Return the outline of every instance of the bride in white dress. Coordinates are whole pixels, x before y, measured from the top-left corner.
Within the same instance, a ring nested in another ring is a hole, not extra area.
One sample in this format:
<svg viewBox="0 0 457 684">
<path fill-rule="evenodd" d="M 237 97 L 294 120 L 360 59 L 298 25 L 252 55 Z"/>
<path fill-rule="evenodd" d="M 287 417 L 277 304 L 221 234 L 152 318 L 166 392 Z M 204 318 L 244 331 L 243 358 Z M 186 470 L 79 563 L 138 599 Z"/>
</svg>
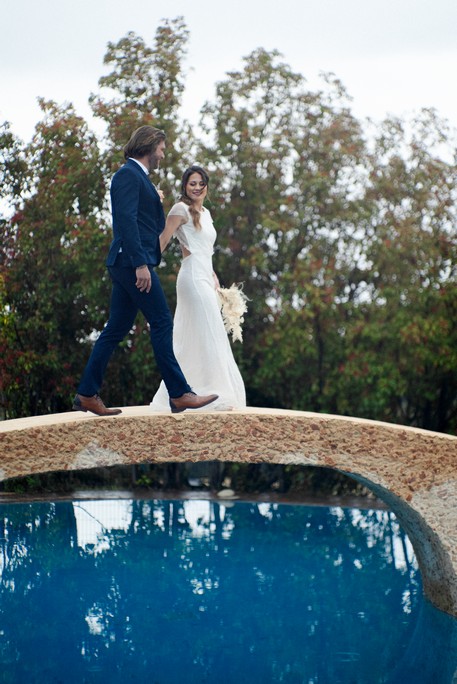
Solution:
<svg viewBox="0 0 457 684">
<path fill-rule="evenodd" d="M 168 215 L 164 231 L 160 237 L 162 253 L 172 237 L 176 235 L 181 247 L 183 259 L 177 280 L 177 303 L 174 320 L 173 346 L 176 357 L 193 391 L 200 395 L 214 392 L 220 396 L 208 410 L 229 410 L 246 406 L 245 388 L 241 375 L 234 358 L 221 313 L 216 290 L 220 286 L 212 265 L 213 246 L 217 237 L 210 212 L 202 205 L 208 190 L 208 174 L 202 167 L 192 166 L 183 173 L 180 201 L 173 206 Z M 169 397 L 163 380 L 150 405 L 155 411 L 169 411 Z"/>
</svg>

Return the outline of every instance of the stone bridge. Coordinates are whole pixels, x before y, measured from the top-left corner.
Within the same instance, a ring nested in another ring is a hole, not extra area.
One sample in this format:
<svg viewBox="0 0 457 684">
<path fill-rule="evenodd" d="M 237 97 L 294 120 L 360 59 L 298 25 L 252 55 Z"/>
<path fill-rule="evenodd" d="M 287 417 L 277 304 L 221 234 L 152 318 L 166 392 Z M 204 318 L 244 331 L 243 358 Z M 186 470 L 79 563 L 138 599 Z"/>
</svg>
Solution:
<svg viewBox="0 0 457 684">
<path fill-rule="evenodd" d="M 241 411 L 172 414 L 152 413 L 148 407 L 126 407 L 120 416 L 103 418 L 80 413 L 68 413 L 0 422 L 0 480 L 29 474 L 127 464 L 212 460 L 257 463 L 263 462 L 332 468 L 349 475 L 367 486 L 393 510 L 414 548 L 421 572 L 425 594 L 435 606 L 457 617 L 457 437 L 373 421 L 304 412 L 250 408 Z"/>
</svg>

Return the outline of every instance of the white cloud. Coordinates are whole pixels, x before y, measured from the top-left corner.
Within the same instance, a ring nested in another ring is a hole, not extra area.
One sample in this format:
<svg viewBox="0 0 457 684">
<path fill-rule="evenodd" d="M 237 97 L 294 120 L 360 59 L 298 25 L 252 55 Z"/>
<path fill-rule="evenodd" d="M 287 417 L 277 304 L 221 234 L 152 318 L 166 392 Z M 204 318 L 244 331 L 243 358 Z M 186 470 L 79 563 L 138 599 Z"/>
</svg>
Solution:
<svg viewBox="0 0 457 684">
<path fill-rule="evenodd" d="M 226 71 L 241 68 L 242 58 L 258 47 L 279 50 L 294 70 L 303 74 L 312 84 L 320 71 L 333 71 L 354 98 L 354 113 L 378 119 L 388 112 L 401 116 L 405 112 L 433 106 L 457 127 L 457 100 L 453 94 L 457 60 L 455 29 L 457 22 L 457 3 L 453 0 L 352 0 L 285 0 L 273 2 L 266 0 L 233 0 L 229 3 L 205 0 L 192 4 L 184 0 L 170 0 L 165 4 L 152 0 L 80 0 L 74 3 L 67 0 L 2 0 L 3 31 L 0 46 L 0 121 L 9 120 L 15 133 L 28 140 L 40 115 L 35 99 L 39 96 L 59 102 L 71 101 L 84 117 L 90 119 L 88 96 L 97 89 L 98 79 L 107 71 L 102 62 L 108 41 L 116 42 L 131 29 L 151 44 L 157 27 L 164 19 L 183 15 L 191 33 L 186 68 L 189 72 L 184 100 L 186 116 L 196 123 L 199 110 L 204 101 L 213 97 L 215 83 L 225 77 Z"/>
</svg>

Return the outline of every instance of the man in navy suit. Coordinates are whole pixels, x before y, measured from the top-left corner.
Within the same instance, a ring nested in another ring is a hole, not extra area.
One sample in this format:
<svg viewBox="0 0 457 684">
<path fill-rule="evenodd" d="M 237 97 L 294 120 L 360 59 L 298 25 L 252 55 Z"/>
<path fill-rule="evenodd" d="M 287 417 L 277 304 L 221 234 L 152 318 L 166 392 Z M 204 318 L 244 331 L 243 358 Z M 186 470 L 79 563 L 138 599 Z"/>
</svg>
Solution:
<svg viewBox="0 0 457 684">
<path fill-rule="evenodd" d="M 150 126 L 142 126 L 134 132 L 124 149 L 125 164 L 114 175 L 111 186 L 111 196 L 113 227 L 113 238 L 106 262 L 112 282 L 112 291 L 109 320 L 96 342 L 84 372 L 73 403 L 73 410 L 89 411 L 101 416 L 121 414 L 121 409 L 108 409 L 98 394 L 110 358 L 114 350 L 132 328 L 137 312 L 141 310 L 150 326 L 150 337 L 156 361 L 170 397 L 171 412 L 181 412 L 188 408 L 200 408 L 216 400 L 218 395 L 197 396 L 190 388 L 175 357 L 172 346 L 172 317 L 157 275 L 154 270 L 161 260 L 159 237 L 164 228 L 165 220 L 161 199 L 148 177 L 149 172 L 158 168 L 160 161 L 165 157 L 165 133 Z"/>
</svg>

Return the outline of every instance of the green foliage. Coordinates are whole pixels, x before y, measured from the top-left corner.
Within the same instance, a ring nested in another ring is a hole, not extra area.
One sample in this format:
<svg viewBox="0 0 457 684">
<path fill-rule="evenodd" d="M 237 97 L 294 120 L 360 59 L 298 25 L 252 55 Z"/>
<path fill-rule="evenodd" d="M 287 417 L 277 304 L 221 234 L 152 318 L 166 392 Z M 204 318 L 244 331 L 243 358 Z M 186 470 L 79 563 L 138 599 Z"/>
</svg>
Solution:
<svg viewBox="0 0 457 684">
<path fill-rule="evenodd" d="M 112 69 L 110 73 L 100 78 L 99 85 L 104 94 L 105 90 L 112 99 L 107 99 L 101 94 L 91 94 L 90 100 L 94 115 L 104 121 L 107 127 L 105 163 L 108 173 L 114 172 L 123 161 L 123 148 L 133 131 L 141 125 L 151 125 L 164 130 L 169 140 L 167 156 L 163 164 L 166 176 L 161 189 L 166 192 L 174 178 L 175 164 L 182 164 L 182 156 L 186 154 L 192 142 L 188 124 L 179 120 L 178 114 L 184 89 L 182 65 L 188 39 L 188 31 L 181 16 L 173 20 L 165 20 L 163 25 L 158 26 L 152 48 L 147 46 L 142 38 L 131 31 L 116 43 L 109 42 L 103 63 Z"/>
<path fill-rule="evenodd" d="M 210 170 L 210 206 L 218 233 L 214 265 L 223 286 L 242 281 L 250 301 L 244 327 L 244 344 L 232 347 L 246 383 L 249 404 L 353 415 L 408 424 L 446 432 L 457 431 L 457 265 L 456 214 L 457 160 L 455 135 L 433 110 L 424 110 L 408 123 L 391 117 L 375 128 L 354 118 L 346 90 L 334 76 L 324 74 L 318 90 L 309 89 L 302 74 L 293 72 L 277 52 L 258 48 L 244 59 L 241 70 L 230 72 L 216 86 L 215 98 L 203 106 L 198 139 L 180 114 L 188 31 L 182 16 L 159 25 L 151 46 L 133 32 L 108 45 L 104 63 L 110 71 L 99 80 L 100 92 L 90 97 L 94 114 L 106 123 L 106 136 L 98 141 L 71 108 L 41 101 L 43 116 L 31 145 L 25 146 L 4 125 L 0 130 L 0 176 L 9 208 L 0 219 L 3 236 L 0 255 L 0 354 L 2 403 L 8 418 L 63 409 L 85 363 L 94 334 L 105 322 L 110 292 L 103 263 L 110 237 L 110 219 L 106 199 L 110 177 L 122 162 L 122 149 L 134 127 L 149 123 L 167 131 L 167 159 L 157 178 L 165 195 L 165 210 L 174 202 L 183 168 L 197 159 Z M 160 380 L 151 352 L 147 327 L 141 317 L 113 359 L 104 384 L 111 403 L 146 404 Z M 158 272 L 173 309 L 179 254 L 170 247 Z"/>
<path fill-rule="evenodd" d="M 10 130 L 9 124 L 6 122 L 0 126 L 0 186 L 2 189 L 2 200 L 11 200 L 20 196 L 25 180 L 25 175 L 27 168 L 26 162 L 23 151 L 23 146 L 21 142 Z"/>
<path fill-rule="evenodd" d="M 16 211 L 5 223 L 4 241 L 2 245 L 1 298 L 3 324 L 0 333 L 0 361 L 5 412 L 7 416 L 27 415 L 67 409 L 68 394 L 73 392 L 82 357 L 86 352 L 88 335 L 105 321 L 106 309 L 98 307 L 101 300 L 106 307 L 108 296 L 100 254 L 106 250 L 109 238 L 100 220 L 104 207 L 105 185 L 100 169 L 97 141 L 80 117 L 76 116 L 71 106 L 60 108 L 52 102 L 40 102 L 44 116 L 31 143 L 24 151 L 27 162 L 27 175 L 22 174 L 23 186 L 31 189 L 16 200 Z"/>
</svg>

